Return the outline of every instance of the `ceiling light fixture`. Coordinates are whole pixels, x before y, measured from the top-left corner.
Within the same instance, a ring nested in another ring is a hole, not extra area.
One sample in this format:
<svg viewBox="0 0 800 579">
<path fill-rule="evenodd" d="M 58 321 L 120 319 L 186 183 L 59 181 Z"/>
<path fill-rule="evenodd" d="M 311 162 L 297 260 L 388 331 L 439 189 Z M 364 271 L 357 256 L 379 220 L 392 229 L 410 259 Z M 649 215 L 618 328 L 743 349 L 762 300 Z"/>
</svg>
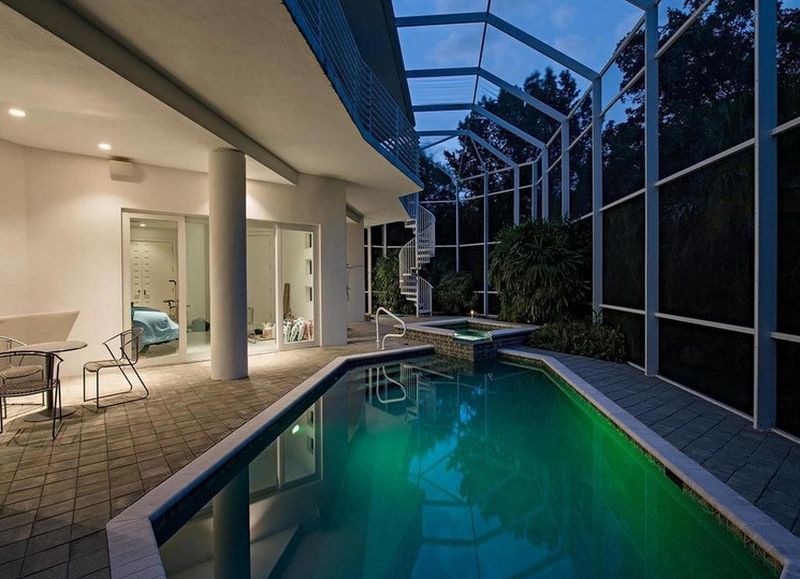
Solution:
<svg viewBox="0 0 800 579">
<path fill-rule="evenodd" d="M 102 150 L 107 151 L 111 150 L 111 145 L 107 143 L 99 143 L 98 146 L 98 148 Z"/>
<path fill-rule="evenodd" d="M 146 227 L 146 223 L 142 222 L 140 222 L 139 225 L 141 227 Z"/>
<path fill-rule="evenodd" d="M 11 115 L 11 116 L 19 118 L 23 118 L 27 116 L 27 112 L 23 110 L 18 108 L 10 108 L 7 113 Z"/>
</svg>

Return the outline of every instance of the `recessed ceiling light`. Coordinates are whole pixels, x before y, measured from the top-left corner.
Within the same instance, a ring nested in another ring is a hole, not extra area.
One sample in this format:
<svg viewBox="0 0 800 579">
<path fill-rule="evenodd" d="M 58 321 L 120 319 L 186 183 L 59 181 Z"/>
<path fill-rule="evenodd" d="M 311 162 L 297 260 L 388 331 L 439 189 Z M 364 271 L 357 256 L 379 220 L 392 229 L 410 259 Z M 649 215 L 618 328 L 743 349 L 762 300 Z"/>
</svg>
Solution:
<svg viewBox="0 0 800 579">
<path fill-rule="evenodd" d="M 141 227 L 146 227 L 146 223 L 142 222 L 140 222 L 139 225 Z"/>
<path fill-rule="evenodd" d="M 11 108 L 7 111 L 11 116 L 19 118 L 23 118 L 27 115 L 26 111 L 23 110 L 18 108 Z"/>
<path fill-rule="evenodd" d="M 108 151 L 112 148 L 110 144 L 106 143 L 102 143 L 98 144 L 98 146 L 101 150 Z"/>
</svg>

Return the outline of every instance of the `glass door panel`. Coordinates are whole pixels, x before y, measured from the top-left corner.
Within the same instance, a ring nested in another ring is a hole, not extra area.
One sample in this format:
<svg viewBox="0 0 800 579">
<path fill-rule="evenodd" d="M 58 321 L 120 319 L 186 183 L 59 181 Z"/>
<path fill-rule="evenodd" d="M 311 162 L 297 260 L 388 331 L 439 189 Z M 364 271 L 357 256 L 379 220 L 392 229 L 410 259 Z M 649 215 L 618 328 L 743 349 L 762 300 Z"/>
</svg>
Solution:
<svg viewBox="0 0 800 579">
<path fill-rule="evenodd" d="M 141 355 L 145 358 L 177 357 L 180 353 L 180 313 L 178 220 L 131 216 L 129 223 L 128 271 L 130 284 L 128 290 L 131 327 L 142 329 L 141 343 L 142 347 Z"/>
<path fill-rule="evenodd" d="M 247 229 L 247 254 L 248 348 L 250 354 L 270 352 L 276 350 L 276 301 L 275 297 L 276 271 L 275 229 L 272 224 L 257 222 L 249 222 Z"/>
<path fill-rule="evenodd" d="M 282 316 L 282 345 L 288 347 L 299 344 L 310 344 L 318 342 L 316 325 L 317 299 L 316 293 L 317 287 L 316 281 L 317 275 L 315 232 L 308 230 L 281 228 L 279 232 L 280 238 L 280 268 L 279 305 Z"/>
<path fill-rule="evenodd" d="M 187 353 L 190 358 L 202 359 L 208 356 L 210 348 L 210 323 L 209 270 L 209 239 L 208 220 L 204 218 L 186 218 L 186 263 L 187 297 L 186 301 L 187 329 Z"/>
</svg>

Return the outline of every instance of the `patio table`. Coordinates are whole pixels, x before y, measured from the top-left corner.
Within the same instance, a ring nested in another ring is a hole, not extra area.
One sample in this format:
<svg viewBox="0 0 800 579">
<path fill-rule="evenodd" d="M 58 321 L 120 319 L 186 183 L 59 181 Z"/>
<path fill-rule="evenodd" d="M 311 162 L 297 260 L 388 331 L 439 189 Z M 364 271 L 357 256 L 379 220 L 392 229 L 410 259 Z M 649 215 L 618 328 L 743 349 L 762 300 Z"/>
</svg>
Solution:
<svg viewBox="0 0 800 579">
<path fill-rule="evenodd" d="M 34 351 L 57 354 L 82 349 L 87 347 L 87 343 L 82 341 L 52 341 L 50 342 L 45 342 L 29 344 L 13 348 L 9 351 Z M 45 404 L 45 409 L 25 416 L 24 419 L 27 422 L 40 422 L 52 420 L 54 410 L 53 390 L 46 391 Z M 75 412 L 75 407 L 62 407 L 62 418 Z M 48 367 L 46 370 L 47 375 L 52 379 L 52 367 Z"/>
</svg>

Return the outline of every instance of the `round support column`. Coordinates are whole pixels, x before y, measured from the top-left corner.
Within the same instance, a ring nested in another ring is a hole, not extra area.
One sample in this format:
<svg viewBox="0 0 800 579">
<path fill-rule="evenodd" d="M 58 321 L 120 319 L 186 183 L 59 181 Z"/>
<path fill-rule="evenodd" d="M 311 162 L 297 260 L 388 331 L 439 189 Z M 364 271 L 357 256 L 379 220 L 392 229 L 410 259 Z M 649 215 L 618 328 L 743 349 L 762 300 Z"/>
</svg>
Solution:
<svg viewBox="0 0 800 579">
<path fill-rule="evenodd" d="M 242 378 L 248 376 L 247 327 L 246 231 L 245 157 L 240 151 L 229 149 L 216 149 L 209 154 L 209 253 L 211 372 L 212 379 L 225 380 Z"/>
</svg>

